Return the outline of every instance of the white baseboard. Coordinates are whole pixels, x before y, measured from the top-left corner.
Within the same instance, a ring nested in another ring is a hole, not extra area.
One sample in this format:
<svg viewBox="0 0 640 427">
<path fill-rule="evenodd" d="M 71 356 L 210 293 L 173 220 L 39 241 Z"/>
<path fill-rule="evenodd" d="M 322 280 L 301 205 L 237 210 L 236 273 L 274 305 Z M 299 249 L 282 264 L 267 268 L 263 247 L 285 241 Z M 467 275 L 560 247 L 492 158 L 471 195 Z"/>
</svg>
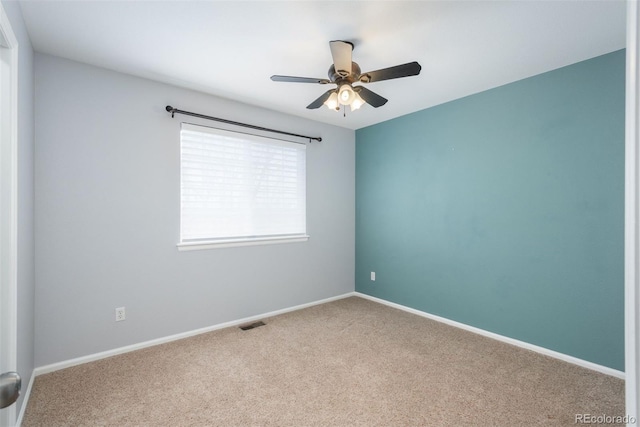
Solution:
<svg viewBox="0 0 640 427">
<path fill-rule="evenodd" d="M 76 358 L 43 366 L 35 368 L 32 377 L 45 374 L 70 367 L 141 349 L 166 343 L 213 331 L 236 326 L 262 319 L 275 316 L 286 313 L 299 310 L 313 306 L 354 296 L 356 292 L 350 292 L 345 294 L 270 312 L 210 326 L 173 335 L 143 342 L 106 351 Z"/>
<path fill-rule="evenodd" d="M 16 421 L 16 427 L 20 427 L 22 424 L 23 418 L 25 414 L 30 395 L 34 381 L 36 375 L 34 370 L 31 375 L 27 388 L 24 394 L 24 397 L 21 408 Z"/>
<path fill-rule="evenodd" d="M 350 292 L 341 295 L 266 313 L 177 334 L 118 348 L 35 368 L 25 395 L 25 399 L 18 420 L 19 427 L 29 396 L 34 377 L 70 367 L 141 349 L 225 328 L 232 327 L 270 317 L 349 297 L 356 296 L 398 309 L 487 337 L 526 349 L 614 377 L 625 379 L 625 373 L 608 367 L 571 356 L 529 343 L 504 336 L 442 317 L 368 295 L 357 292 Z"/>
<path fill-rule="evenodd" d="M 504 336 L 425 312 L 358 292 L 350 292 L 341 295 L 266 313 L 215 325 L 165 337 L 110 350 L 48 365 L 35 368 L 30 379 L 21 409 L 16 422 L 16 426 L 20 427 L 25 413 L 35 377 L 41 375 L 74 366 L 137 350 L 225 328 L 232 327 L 262 319 L 350 297 L 355 296 L 398 309 L 490 338 L 545 355 L 595 371 L 625 380 L 625 373 L 617 370 L 558 352 L 525 342 Z"/>
<path fill-rule="evenodd" d="M 478 328 L 425 312 L 358 292 L 353 292 L 356 296 L 395 308 L 452 326 L 509 344 L 529 350 L 589 369 L 608 375 L 622 379 L 625 379 L 625 373 L 608 367 L 591 362 L 571 356 L 529 343 L 504 336 Z"/>
</svg>

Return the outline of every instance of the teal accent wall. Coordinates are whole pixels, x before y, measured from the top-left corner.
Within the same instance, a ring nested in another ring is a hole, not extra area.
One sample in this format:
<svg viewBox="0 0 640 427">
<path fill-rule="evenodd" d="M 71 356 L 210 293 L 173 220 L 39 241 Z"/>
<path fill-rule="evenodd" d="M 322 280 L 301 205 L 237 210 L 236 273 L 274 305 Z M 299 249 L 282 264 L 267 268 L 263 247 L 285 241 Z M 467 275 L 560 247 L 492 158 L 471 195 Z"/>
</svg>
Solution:
<svg viewBox="0 0 640 427">
<path fill-rule="evenodd" d="M 356 291 L 619 370 L 624 370 L 624 154 L 625 52 L 621 50 L 356 131 Z M 376 282 L 370 281 L 370 271 L 376 271 Z"/>
</svg>

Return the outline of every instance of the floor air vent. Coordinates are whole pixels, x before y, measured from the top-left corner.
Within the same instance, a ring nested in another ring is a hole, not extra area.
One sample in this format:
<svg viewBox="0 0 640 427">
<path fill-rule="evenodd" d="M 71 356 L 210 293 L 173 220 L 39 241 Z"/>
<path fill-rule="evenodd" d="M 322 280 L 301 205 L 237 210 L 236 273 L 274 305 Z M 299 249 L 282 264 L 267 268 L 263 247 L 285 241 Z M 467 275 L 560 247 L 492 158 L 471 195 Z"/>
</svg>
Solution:
<svg viewBox="0 0 640 427">
<path fill-rule="evenodd" d="M 261 321 L 260 321 L 241 326 L 240 327 L 243 331 L 250 330 L 265 325 L 265 323 Z"/>
</svg>

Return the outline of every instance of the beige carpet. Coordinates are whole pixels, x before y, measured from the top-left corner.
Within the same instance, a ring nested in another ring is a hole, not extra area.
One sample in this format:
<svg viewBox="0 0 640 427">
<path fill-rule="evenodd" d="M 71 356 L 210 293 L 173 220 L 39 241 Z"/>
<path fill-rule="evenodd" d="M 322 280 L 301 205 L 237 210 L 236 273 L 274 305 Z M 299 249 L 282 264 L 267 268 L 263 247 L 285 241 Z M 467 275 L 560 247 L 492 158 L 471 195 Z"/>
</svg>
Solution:
<svg viewBox="0 0 640 427">
<path fill-rule="evenodd" d="M 588 370 L 356 297 L 334 302 L 266 319 L 266 325 L 247 331 L 229 328 L 36 377 L 22 426 L 428 426 L 500 426 L 575 425 L 575 414 L 624 416 L 624 381 Z"/>
</svg>

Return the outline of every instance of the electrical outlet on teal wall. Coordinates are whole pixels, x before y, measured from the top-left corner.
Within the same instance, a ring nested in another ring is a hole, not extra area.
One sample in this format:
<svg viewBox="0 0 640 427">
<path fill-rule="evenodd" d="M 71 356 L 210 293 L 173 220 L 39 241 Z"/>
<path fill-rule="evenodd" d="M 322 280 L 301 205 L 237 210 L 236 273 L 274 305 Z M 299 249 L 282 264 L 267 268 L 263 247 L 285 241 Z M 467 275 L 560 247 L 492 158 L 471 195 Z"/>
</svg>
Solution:
<svg viewBox="0 0 640 427">
<path fill-rule="evenodd" d="M 619 370 L 624 370 L 624 152 L 625 52 L 621 50 L 356 131 L 356 289 L 357 291 Z M 370 281 L 371 270 L 384 280 Z"/>
</svg>

